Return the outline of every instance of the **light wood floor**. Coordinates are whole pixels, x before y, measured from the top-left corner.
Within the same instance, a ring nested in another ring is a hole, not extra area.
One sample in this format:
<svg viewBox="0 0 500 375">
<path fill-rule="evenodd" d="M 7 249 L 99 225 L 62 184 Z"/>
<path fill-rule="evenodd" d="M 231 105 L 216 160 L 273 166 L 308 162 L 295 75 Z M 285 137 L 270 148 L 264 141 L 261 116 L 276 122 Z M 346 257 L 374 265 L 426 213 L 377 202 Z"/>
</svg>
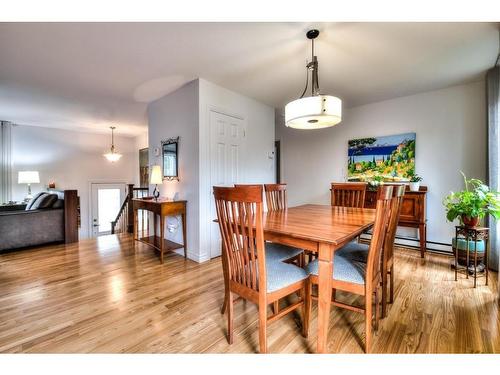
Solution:
<svg viewBox="0 0 500 375">
<path fill-rule="evenodd" d="M 235 343 L 230 346 L 225 339 L 226 319 L 219 312 L 223 296 L 223 285 L 220 259 L 198 264 L 174 254 L 168 256 L 162 266 L 153 251 L 141 244 L 134 246 L 130 236 L 107 236 L 92 240 L 85 240 L 70 246 L 60 245 L 0 254 L 0 352 L 76 353 L 85 352 L 256 352 L 258 347 L 257 309 L 250 303 L 239 302 L 235 308 Z M 471 279 L 454 282 L 449 257 L 428 254 L 426 260 L 421 260 L 417 251 L 398 249 L 396 260 L 396 300 L 373 339 L 373 351 L 383 353 L 457 353 L 500 352 L 500 318 L 496 295 L 497 275 L 493 272 L 489 287 L 472 288 Z M 268 330 L 269 351 L 276 353 L 306 353 L 314 351 L 316 335 L 316 309 L 314 305 L 310 339 L 303 339 L 298 330 L 299 315 L 290 315 L 272 324 Z M 362 353 L 363 315 L 332 307 L 328 350 L 333 353 Z"/>
</svg>

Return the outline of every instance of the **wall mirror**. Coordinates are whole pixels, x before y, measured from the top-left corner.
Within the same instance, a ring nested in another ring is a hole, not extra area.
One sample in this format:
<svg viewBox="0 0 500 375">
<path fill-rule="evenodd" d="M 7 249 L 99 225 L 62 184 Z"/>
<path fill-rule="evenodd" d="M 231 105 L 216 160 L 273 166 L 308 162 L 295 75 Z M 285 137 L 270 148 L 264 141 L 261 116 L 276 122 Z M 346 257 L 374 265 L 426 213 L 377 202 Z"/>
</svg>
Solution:
<svg viewBox="0 0 500 375">
<path fill-rule="evenodd" d="M 162 149 L 163 171 L 163 175 L 164 179 L 171 180 L 179 180 L 178 169 L 178 157 L 179 141 L 179 137 L 175 138 L 172 138 L 162 141 Z"/>
</svg>

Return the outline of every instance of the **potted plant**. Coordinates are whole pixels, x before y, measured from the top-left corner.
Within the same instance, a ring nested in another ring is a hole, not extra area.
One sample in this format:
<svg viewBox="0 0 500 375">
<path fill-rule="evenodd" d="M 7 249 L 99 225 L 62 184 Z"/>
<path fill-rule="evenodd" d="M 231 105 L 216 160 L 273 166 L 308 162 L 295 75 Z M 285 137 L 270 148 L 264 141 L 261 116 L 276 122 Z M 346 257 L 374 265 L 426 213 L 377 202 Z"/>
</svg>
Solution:
<svg viewBox="0 0 500 375">
<path fill-rule="evenodd" d="M 422 177 L 417 174 L 414 173 L 414 171 L 408 172 L 410 192 L 411 191 L 419 191 L 420 185 L 421 180 L 422 182 Z"/>
<path fill-rule="evenodd" d="M 458 192 L 451 192 L 448 196 L 444 198 L 443 203 L 446 209 L 447 220 L 451 222 L 458 218 L 463 225 L 471 227 L 477 226 L 480 220 L 487 214 L 492 215 L 497 221 L 500 217 L 500 203 L 499 192 L 491 191 L 488 186 L 478 179 L 472 179 L 468 180 L 463 172 L 461 172 L 464 179 L 465 190 Z"/>
</svg>

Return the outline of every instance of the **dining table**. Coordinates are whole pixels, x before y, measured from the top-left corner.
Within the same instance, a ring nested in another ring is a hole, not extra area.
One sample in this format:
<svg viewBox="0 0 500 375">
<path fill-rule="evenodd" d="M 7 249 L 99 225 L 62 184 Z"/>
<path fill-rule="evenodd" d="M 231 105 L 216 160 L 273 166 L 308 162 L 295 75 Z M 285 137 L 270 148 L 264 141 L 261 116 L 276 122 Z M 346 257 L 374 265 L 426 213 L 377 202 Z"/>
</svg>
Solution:
<svg viewBox="0 0 500 375">
<path fill-rule="evenodd" d="M 311 204 L 307 204 L 264 213 L 263 225 L 264 229 L 264 240 L 300 248 L 315 253 L 319 263 L 317 345 L 317 353 L 327 353 L 327 339 L 330 315 L 330 309 L 332 294 L 332 282 L 333 270 L 335 266 L 334 257 L 335 252 L 373 226 L 375 218 L 375 209 L 369 208 L 357 208 Z"/>
</svg>

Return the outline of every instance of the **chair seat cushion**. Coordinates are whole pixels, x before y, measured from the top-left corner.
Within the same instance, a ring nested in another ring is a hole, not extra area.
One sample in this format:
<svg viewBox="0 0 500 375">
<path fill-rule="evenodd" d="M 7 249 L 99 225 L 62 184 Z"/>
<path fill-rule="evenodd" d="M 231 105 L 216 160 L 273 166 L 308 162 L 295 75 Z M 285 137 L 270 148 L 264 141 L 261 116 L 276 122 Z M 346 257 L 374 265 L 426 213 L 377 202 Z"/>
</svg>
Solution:
<svg viewBox="0 0 500 375">
<path fill-rule="evenodd" d="M 275 243 L 266 242 L 265 247 L 266 245 L 266 261 L 270 262 L 271 261 L 275 261 L 282 262 L 293 258 L 301 254 L 304 251 L 301 249 L 292 247 Z"/>
<path fill-rule="evenodd" d="M 288 264 L 280 262 L 267 262 L 266 265 L 266 280 L 267 292 L 270 293 L 282 289 L 299 281 L 306 279 L 308 275 L 305 270 L 292 264 Z"/>
<path fill-rule="evenodd" d="M 348 257 L 342 256 L 336 254 L 334 258 L 334 268 L 332 278 L 336 280 L 359 284 L 365 284 L 366 262 L 362 262 L 354 260 Z M 306 266 L 306 272 L 310 275 L 318 275 L 318 260 L 314 260 Z"/>
<path fill-rule="evenodd" d="M 463 238 L 458 238 L 458 242 L 456 237 L 452 239 L 452 244 L 453 248 L 459 248 L 457 249 L 466 251 L 467 249 L 467 242 L 468 242 L 469 249 L 469 253 L 470 252 L 474 253 L 475 247 L 474 240 L 472 239 L 468 241 L 467 240 Z M 483 240 L 479 240 L 475 242 L 477 247 L 477 252 L 484 252 L 485 246 L 485 241 Z"/>
<path fill-rule="evenodd" d="M 369 246 L 370 245 L 359 243 L 356 241 L 352 241 L 337 251 L 336 255 L 344 257 L 360 262 L 367 262 Z"/>
</svg>

